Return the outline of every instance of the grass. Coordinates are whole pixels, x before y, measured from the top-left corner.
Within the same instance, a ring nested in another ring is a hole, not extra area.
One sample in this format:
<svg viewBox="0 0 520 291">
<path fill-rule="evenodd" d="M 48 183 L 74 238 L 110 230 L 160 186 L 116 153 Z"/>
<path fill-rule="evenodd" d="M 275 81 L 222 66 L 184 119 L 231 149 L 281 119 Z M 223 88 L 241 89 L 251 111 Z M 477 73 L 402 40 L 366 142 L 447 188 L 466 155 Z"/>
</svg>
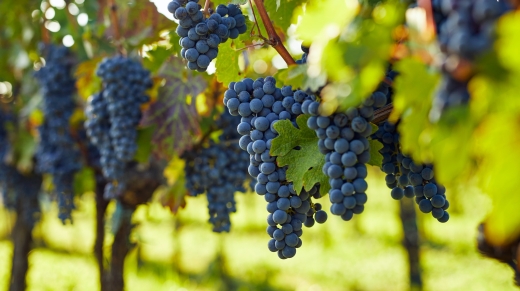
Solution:
<svg viewBox="0 0 520 291">
<path fill-rule="evenodd" d="M 295 258 L 282 261 L 267 249 L 268 236 L 265 232 L 265 201 L 253 194 L 237 194 L 237 213 L 232 216 L 232 231 L 228 234 L 214 234 L 207 222 L 205 197 L 189 198 L 187 206 L 175 217 L 158 204 L 152 203 L 137 210 L 133 218 L 137 224 L 131 239 L 138 245 L 127 258 L 125 278 L 128 290 L 286 290 L 309 291 L 364 290 L 377 291 L 408 290 L 407 257 L 400 243 L 403 236 L 398 216 L 398 203 L 391 199 L 380 175 L 374 172 L 370 181 L 369 200 L 365 212 L 349 223 L 330 215 L 327 223 L 304 230 L 303 243 Z M 422 235 L 421 258 L 423 270 L 424 289 L 433 291 L 468 290 L 517 290 L 513 285 L 512 272 L 508 267 L 478 254 L 475 248 L 476 227 L 489 209 L 489 201 L 476 191 L 448 198 L 452 201 L 451 221 L 443 225 L 427 215 L 420 214 L 419 222 Z M 92 195 L 85 194 L 78 204 L 74 225 L 61 226 L 54 209 L 45 203 L 45 215 L 34 231 L 38 247 L 31 252 L 28 279 L 28 290 L 98 290 L 96 264 L 91 252 L 94 241 L 94 207 Z M 7 290 L 12 245 L 8 240 L 0 241 L 0 290 Z M 0 226 L 0 236 L 8 232 L 13 218 L 3 211 Z M 108 251 L 112 237 L 108 235 L 105 245 Z M 326 198 L 322 201 L 326 210 L 329 206 Z"/>
</svg>

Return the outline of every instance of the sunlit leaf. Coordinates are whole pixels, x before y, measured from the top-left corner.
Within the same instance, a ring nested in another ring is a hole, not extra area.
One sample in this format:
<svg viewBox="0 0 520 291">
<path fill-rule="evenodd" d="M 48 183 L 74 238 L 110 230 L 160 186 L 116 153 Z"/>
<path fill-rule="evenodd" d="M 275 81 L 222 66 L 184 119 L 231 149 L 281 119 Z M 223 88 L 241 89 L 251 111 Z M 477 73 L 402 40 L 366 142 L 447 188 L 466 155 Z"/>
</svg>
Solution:
<svg viewBox="0 0 520 291">
<path fill-rule="evenodd" d="M 85 100 L 90 96 L 100 91 L 101 87 L 101 80 L 97 77 L 95 72 L 99 62 L 101 61 L 103 57 L 97 57 L 83 62 L 78 65 L 75 73 L 76 81 L 76 85 L 79 95 Z"/>
<path fill-rule="evenodd" d="M 326 194 L 330 188 L 327 176 L 323 174 L 322 169 L 325 162 L 325 156 L 319 153 L 318 144 L 318 138 L 314 131 L 307 127 L 307 121 L 310 115 L 300 115 L 296 120 L 298 128 L 294 127 L 291 121 L 287 120 L 283 120 L 276 122 L 274 126 L 280 135 L 273 140 L 270 152 L 272 156 L 277 156 L 276 160 L 279 166 L 288 166 L 287 174 L 287 180 L 293 182 L 295 191 L 299 193 L 303 186 L 306 190 L 310 190 L 315 184 L 320 183 L 320 192 L 322 196 Z"/>
<path fill-rule="evenodd" d="M 486 119 L 479 130 L 479 134 L 480 141 L 478 145 L 479 152 L 487 154 L 479 165 L 480 184 L 482 188 L 492 199 L 494 208 L 486 220 L 485 234 L 488 241 L 496 245 L 505 245 L 517 239 L 520 235 L 520 211 L 518 211 L 518 205 L 520 205 L 520 195 L 517 195 L 520 184 L 520 179 L 518 179 L 518 162 L 520 162 L 520 135 L 516 134 L 520 131 L 520 124 L 517 116 L 493 116 Z"/>
<path fill-rule="evenodd" d="M 168 182 L 168 185 L 159 190 L 160 192 L 159 198 L 163 206 L 168 206 L 172 213 L 176 213 L 180 208 L 184 208 L 186 204 L 185 197 L 187 195 L 187 191 L 185 187 L 185 174 L 184 169 L 185 161 L 181 159 L 177 156 L 174 156 L 171 160 L 167 166 L 164 171 L 164 175 Z"/>
<path fill-rule="evenodd" d="M 326 37 L 326 34 L 334 33 L 334 29 L 338 31 L 344 26 L 352 20 L 356 13 L 358 8 L 358 0 L 325 0 L 323 1 L 312 1 L 305 7 L 305 14 L 300 11 L 295 13 L 294 17 L 303 14 L 302 18 L 297 30 L 297 37 L 309 43 L 313 42 L 318 37 Z"/>
<path fill-rule="evenodd" d="M 281 28 L 285 32 L 292 23 L 293 19 L 297 18 L 292 16 L 296 10 L 296 8 L 306 1 L 304 0 L 287 0 L 283 1 L 277 0 L 265 0 L 264 3 L 265 7 L 269 14 L 271 20 L 272 20 L 273 24 Z"/>
<path fill-rule="evenodd" d="M 236 41 L 233 42 L 229 41 L 220 45 L 218 55 L 216 61 L 216 72 L 217 80 L 222 83 L 226 86 L 231 82 L 236 81 L 240 79 L 240 72 L 238 64 L 239 54 L 240 56 L 241 51 L 235 50 L 236 46 L 240 46 L 244 44 Z"/>
</svg>

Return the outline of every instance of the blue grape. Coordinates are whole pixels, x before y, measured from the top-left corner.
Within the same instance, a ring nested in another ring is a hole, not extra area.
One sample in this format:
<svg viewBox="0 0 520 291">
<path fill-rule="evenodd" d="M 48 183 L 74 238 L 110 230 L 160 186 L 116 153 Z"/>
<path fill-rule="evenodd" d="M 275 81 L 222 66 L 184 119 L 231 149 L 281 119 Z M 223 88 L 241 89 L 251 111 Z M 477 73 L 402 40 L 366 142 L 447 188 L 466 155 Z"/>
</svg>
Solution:
<svg viewBox="0 0 520 291">
<path fill-rule="evenodd" d="M 104 90 L 99 94 L 92 96 L 87 107 L 87 120 L 85 125 L 90 141 L 99 149 L 101 156 L 101 163 L 104 177 L 110 182 L 105 189 L 105 197 L 110 198 L 118 196 L 124 191 L 126 183 L 124 170 L 127 164 L 132 161 L 137 149 L 136 141 L 137 135 L 136 129 L 141 118 L 140 108 L 142 103 L 148 102 L 149 98 L 145 95 L 145 91 L 153 85 L 149 72 L 142 68 L 141 64 L 130 59 L 119 56 L 103 60 L 99 65 L 96 73 L 103 81 Z M 103 131 L 96 129 L 103 127 Z M 128 92 L 123 95 L 119 92 Z"/>
<path fill-rule="evenodd" d="M 240 121 L 232 116 L 228 113 L 223 113 L 217 121 L 217 126 L 223 130 L 222 134 L 218 137 L 221 143 L 210 142 L 210 146 L 206 148 L 200 148 L 190 151 L 184 153 L 182 157 L 186 160 L 185 169 L 187 179 L 186 186 L 192 196 L 205 193 L 208 201 L 208 208 L 210 216 L 210 221 L 213 225 L 213 231 L 218 232 L 229 231 L 231 226 L 229 214 L 236 211 L 235 205 L 234 194 L 237 191 L 245 192 L 245 188 L 242 185 L 248 180 L 247 175 L 244 169 L 248 162 L 246 153 L 242 151 L 238 145 L 225 145 L 222 141 L 238 139 L 238 135 L 235 129 Z M 265 185 L 258 184 L 255 186 L 263 186 L 263 190 L 259 188 L 256 189 L 261 192 L 266 193 Z"/>
<path fill-rule="evenodd" d="M 79 150 L 71 135 L 69 121 L 75 107 L 74 96 L 76 90 L 73 75 L 73 55 L 67 47 L 48 45 L 42 47 L 46 65 L 36 72 L 35 76 L 41 86 L 43 95 L 43 111 L 45 119 L 42 125 L 38 127 L 40 142 L 36 150 L 36 165 L 38 173 L 47 173 L 52 175 L 55 190 L 58 195 L 59 217 L 63 223 L 71 219 L 71 212 L 74 208 L 73 197 L 73 189 L 74 175 L 81 167 Z M 103 135 L 104 128 L 96 128 L 98 134 Z M 100 135 L 98 139 L 103 140 Z"/>
<path fill-rule="evenodd" d="M 192 62 L 196 62 L 198 57 L 199 57 L 199 52 L 194 48 L 190 48 L 186 50 L 185 57 L 188 61 Z"/>
</svg>

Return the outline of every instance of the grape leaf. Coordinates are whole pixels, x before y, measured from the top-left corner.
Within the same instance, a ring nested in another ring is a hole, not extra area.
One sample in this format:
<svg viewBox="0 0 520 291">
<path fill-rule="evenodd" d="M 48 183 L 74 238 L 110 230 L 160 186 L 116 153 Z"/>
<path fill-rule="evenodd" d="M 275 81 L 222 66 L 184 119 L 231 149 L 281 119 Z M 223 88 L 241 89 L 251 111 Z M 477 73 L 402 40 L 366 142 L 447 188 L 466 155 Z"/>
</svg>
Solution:
<svg viewBox="0 0 520 291">
<path fill-rule="evenodd" d="M 100 91 L 101 87 L 101 81 L 95 74 L 98 63 L 102 60 L 102 57 L 97 57 L 83 62 L 78 65 L 74 75 L 75 75 L 76 79 L 76 85 L 78 92 L 82 99 L 86 100 L 90 96 Z"/>
<path fill-rule="evenodd" d="M 176 48 L 168 49 L 159 45 L 152 50 L 147 51 L 147 57 L 143 59 L 143 66 L 152 72 L 155 72 L 159 70 L 164 62 L 167 61 L 172 54 L 172 51 L 177 51 L 177 49 Z M 169 35 L 172 36 L 172 34 Z"/>
<path fill-rule="evenodd" d="M 219 49 L 218 56 L 216 60 L 216 72 L 217 80 L 222 83 L 226 86 L 231 82 L 236 81 L 240 79 L 240 72 L 238 64 L 238 60 L 240 52 L 235 50 L 232 46 L 234 43 L 236 48 L 238 46 L 242 43 L 235 40 L 236 41 L 231 42 L 229 41 L 220 45 L 219 44 Z"/>
<path fill-rule="evenodd" d="M 144 112 L 141 126 L 159 125 L 153 135 L 151 142 L 155 144 L 154 153 L 159 156 L 170 158 L 174 152 L 180 154 L 185 150 L 190 148 L 192 144 L 192 135 L 200 134 L 199 120 L 195 104 L 195 97 L 204 91 L 207 85 L 206 81 L 200 76 L 193 75 L 189 70 L 185 70 L 184 64 L 180 58 L 172 57 L 169 61 L 164 63 L 162 67 L 159 71 L 159 76 L 164 78 L 165 85 L 159 88 L 159 93 L 156 101 Z"/>
<path fill-rule="evenodd" d="M 369 144 L 370 146 L 369 150 L 370 154 L 370 159 L 367 164 L 374 166 L 381 167 L 382 165 L 383 156 L 382 155 L 379 151 L 383 148 L 383 144 L 380 141 L 376 140 L 369 140 Z"/>
<path fill-rule="evenodd" d="M 290 66 L 286 69 L 279 70 L 275 76 L 276 80 L 280 80 L 280 83 L 286 86 L 291 86 L 294 88 L 304 88 L 303 84 L 304 85 L 306 77 L 307 67 L 306 63 L 301 65 L 296 65 Z"/>
<path fill-rule="evenodd" d="M 356 14 L 359 3 L 356 1 L 334 0 L 325 0 L 323 1 L 311 1 L 310 4 L 305 6 L 305 13 L 301 7 L 295 13 L 295 18 L 302 14 L 301 20 L 296 32 L 298 38 L 303 40 L 307 43 L 313 42 L 317 37 L 320 38 L 327 37 L 325 31 L 329 30 L 332 27 L 343 27 L 353 19 Z"/>
<path fill-rule="evenodd" d="M 293 18 L 293 14 L 296 8 L 306 1 L 302 0 L 287 0 L 283 1 L 277 0 L 265 0 L 264 3 L 265 7 L 269 14 L 270 18 L 273 22 L 273 24 L 277 26 L 286 32 L 288 28 L 292 23 Z"/>
<path fill-rule="evenodd" d="M 137 150 L 134 156 L 135 160 L 141 163 L 146 163 L 149 159 L 151 152 L 152 154 L 154 144 L 149 142 L 152 140 L 155 130 L 155 126 L 150 126 L 145 128 L 141 128 L 137 130 L 137 137 L 136 142 L 137 146 Z"/>
<path fill-rule="evenodd" d="M 158 190 L 158 194 L 159 200 L 163 206 L 167 206 L 174 215 L 180 208 L 184 208 L 186 204 L 185 197 L 187 195 L 187 191 L 185 187 L 185 173 L 184 169 L 185 161 L 177 156 L 174 156 L 171 160 L 168 165 L 164 170 L 164 176 L 167 180 L 167 185 L 160 186 Z"/>
<path fill-rule="evenodd" d="M 173 24 L 169 19 L 159 12 L 155 4 L 149 1 L 126 1 L 116 0 L 118 7 L 117 12 L 119 16 L 121 35 L 125 37 L 125 42 L 130 45 L 135 47 L 139 47 L 145 44 L 150 44 L 158 41 L 162 39 L 160 35 L 163 30 L 172 28 Z"/>
<path fill-rule="evenodd" d="M 484 231 L 487 241 L 494 245 L 505 246 L 517 240 L 520 236 L 520 212 L 518 208 L 520 201 L 520 195 L 515 194 L 520 186 L 520 181 L 518 177 L 518 164 L 520 160 L 520 149 L 518 145 L 520 141 L 518 116 L 520 115 L 520 103 L 517 96 L 520 85 L 518 81 L 520 77 L 518 48 L 520 43 L 520 37 L 518 31 L 520 20 L 515 12 L 502 16 L 497 27 L 498 38 L 495 43 L 500 45 L 496 46 L 500 66 L 507 68 L 510 76 L 500 78 L 497 70 L 490 70 L 490 66 L 486 67 L 489 76 L 478 75 L 473 78 L 469 88 L 472 100 L 470 107 L 474 116 L 481 119 L 479 127 L 475 130 L 472 147 L 476 152 L 479 162 L 477 176 L 481 189 L 488 194 L 492 201 L 493 208 L 486 219 Z M 459 143 L 467 143 L 467 139 L 461 137 Z M 463 124 L 467 125 L 468 121 L 464 120 Z M 472 170 L 476 169 L 472 164 Z"/>
<path fill-rule="evenodd" d="M 322 196 L 328 193 L 330 187 L 327 176 L 322 173 L 322 168 L 325 162 L 325 156 L 320 153 L 318 147 L 318 139 L 314 131 L 307 127 L 307 121 L 310 115 L 299 115 L 296 120 L 298 128 L 294 127 L 291 121 L 287 120 L 282 120 L 275 123 L 274 127 L 280 135 L 273 140 L 270 152 L 272 156 L 277 156 L 277 162 L 279 166 L 289 166 L 286 175 L 288 181 L 294 182 L 294 188 L 298 194 L 303 189 L 310 190 L 316 183 L 320 183 L 320 192 Z"/>
</svg>

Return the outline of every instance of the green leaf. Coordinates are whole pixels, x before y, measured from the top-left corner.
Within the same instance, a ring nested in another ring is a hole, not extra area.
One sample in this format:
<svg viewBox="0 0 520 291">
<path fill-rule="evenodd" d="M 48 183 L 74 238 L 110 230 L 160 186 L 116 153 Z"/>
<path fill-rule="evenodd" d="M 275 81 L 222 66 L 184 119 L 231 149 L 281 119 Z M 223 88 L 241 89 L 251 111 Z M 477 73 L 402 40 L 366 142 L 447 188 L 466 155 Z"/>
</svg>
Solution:
<svg viewBox="0 0 520 291">
<path fill-rule="evenodd" d="M 292 22 L 293 19 L 296 21 L 296 17 L 293 18 L 293 12 L 294 13 L 297 7 L 301 5 L 305 0 L 286 0 L 282 1 L 278 0 L 265 0 L 264 3 L 266 9 L 274 25 L 281 28 L 285 33 Z"/>
<path fill-rule="evenodd" d="M 156 48 L 147 52 L 147 57 L 143 59 L 143 63 L 144 67 L 145 67 L 152 72 L 157 72 L 161 67 L 164 63 L 168 61 L 172 54 L 172 49 L 168 49 L 164 47 L 157 46 Z"/>
<path fill-rule="evenodd" d="M 322 196 L 328 193 L 330 187 L 327 176 L 322 173 L 322 168 L 325 162 L 325 156 L 320 153 L 318 147 L 318 139 L 314 131 L 306 126 L 309 115 L 300 115 L 296 120 L 298 128 L 294 127 L 291 121 L 287 120 L 282 120 L 275 123 L 274 127 L 280 135 L 273 140 L 270 152 L 272 156 L 278 156 L 276 161 L 280 167 L 288 165 L 288 169 L 286 173 L 287 180 L 293 182 L 295 191 L 298 193 L 303 189 L 310 190 L 315 184 L 320 183 L 320 192 Z"/>
<path fill-rule="evenodd" d="M 15 159 L 18 170 L 22 172 L 28 172 L 33 166 L 33 158 L 36 150 L 37 144 L 35 138 L 27 131 L 18 129 L 13 146 L 14 159 Z"/>
<path fill-rule="evenodd" d="M 235 41 L 231 42 L 229 41 L 219 46 L 219 51 L 218 56 L 216 62 L 216 72 L 217 80 L 227 86 L 229 85 L 229 83 L 240 79 L 240 73 L 239 69 L 238 62 L 240 51 L 236 51 L 232 46 L 232 44 L 236 44 L 234 47 L 242 43 Z"/>
<path fill-rule="evenodd" d="M 171 160 L 167 166 L 164 171 L 164 175 L 168 182 L 167 185 L 161 186 L 158 190 L 158 194 L 159 200 L 163 206 L 167 206 L 174 215 L 180 208 L 184 208 L 186 204 L 185 197 L 188 194 L 185 185 L 186 174 L 184 170 L 185 161 L 177 156 L 174 156 Z"/>
<path fill-rule="evenodd" d="M 137 146 L 137 150 L 134 157 L 135 160 L 141 163 L 146 163 L 149 159 L 150 155 L 152 152 L 154 144 L 151 141 L 155 132 L 156 126 L 150 126 L 145 128 L 141 128 L 137 130 L 137 137 L 136 142 Z"/>
<path fill-rule="evenodd" d="M 255 23 L 246 18 L 246 20 L 245 24 L 247 28 L 246 32 L 242 34 L 241 33 L 235 41 L 245 43 L 251 40 L 251 36 L 250 33 L 255 25 Z M 243 45 L 242 43 L 241 45 Z"/>
<path fill-rule="evenodd" d="M 372 126 L 372 130 L 371 134 L 372 134 L 376 133 L 379 127 L 373 123 L 370 123 L 371 128 Z"/>
<path fill-rule="evenodd" d="M 431 129 L 431 125 L 429 121 L 429 114 L 433 100 L 433 95 L 439 79 L 438 73 L 434 73 L 418 59 L 410 58 L 406 58 L 399 61 L 395 64 L 395 70 L 401 72 L 394 80 L 393 110 L 389 119 L 394 122 L 401 118 L 399 126 L 400 139 L 403 150 L 407 153 L 412 153 L 414 160 L 421 161 L 431 159 L 431 156 L 423 149 L 429 145 L 429 140 L 420 137 L 428 133 Z"/>
<path fill-rule="evenodd" d="M 294 88 L 302 88 L 306 78 L 307 64 L 299 65 L 290 66 L 289 68 L 280 70 L 275 74 L 275 79 L 280 81 L 281 84 L 285 86 L 291 86 Z"/>
<path fill-rule="evenodd" d="M 477 150 L 483 155 L 483 160 L 481 160 L 478 169 L 480 187 L 491 196 L 493 208 L 486 220 L 485 234 L 488 241 L 495 245 L 506 245 L 516 240 L 520 234 L 520 211 L 517 210 L 520 203 L 520 197 L 517 193 L 520 183 L 518 176 L 518 161 L 520 161 L 520 149 L 518 146 L 520 142 L 520 136 L 517 134 L 520 129 L 518 122 L 518 115 L 492 115 L 487 117 L 479 129 L 478 143 L 476 143 Z"/>
<path fill-rule="evenodd" d="M 369 140 L 369 144 L 370 146 L 369 150 L 370 154 L 370 159 L 367 164 L 374 166 L 381 167 L 382 165 L 383 156 L 382 155 L 379 151 L 383 148 L 383 144 L 380 141 L 376 140 Z"/>
<path fill-rule="evenodd" d="M 512 12 L 501 17 L 497 30 L 499 40 L 497 48 L 498 55 L 502 65 L 506 67 L 510 70 L 519 72 L 520 68 L 520 54 L 518 54 L 518 48 L 520 45 L 520 34 L 518 33 L 518 29 L 520 26 L 520 19 L 516 13 Z"/>
<path fill-rule="evenodd" d="M 85 61 L 79 64 L 75 72 L 76 82 L 76 86 L 78 90 L 79 95 L 85 100 L 90 96 L 100 91 L 101 87 L 101 80 L 96 76 L 95 72 L 98 64 L 102 59 L 102 57 L 98 57 L 90 60 Z"/>
<path fill-rule="evenodd" d="M 295 18 L 302 14 L 303 14 L 301 21 L 297 29 L 297 37 L 307 43 L 310 43 L 318 37 L 327 37 L 327 32 L 332 28 L 341 28 L 351 21 L 357 11 L 358 5 L 357 1 L 347 0 L 325 0 L 323 1 L 311 1 L 310 4 L 305 7 L 305 13 L 297 11 L 294 15 Z"/>
</svg>

